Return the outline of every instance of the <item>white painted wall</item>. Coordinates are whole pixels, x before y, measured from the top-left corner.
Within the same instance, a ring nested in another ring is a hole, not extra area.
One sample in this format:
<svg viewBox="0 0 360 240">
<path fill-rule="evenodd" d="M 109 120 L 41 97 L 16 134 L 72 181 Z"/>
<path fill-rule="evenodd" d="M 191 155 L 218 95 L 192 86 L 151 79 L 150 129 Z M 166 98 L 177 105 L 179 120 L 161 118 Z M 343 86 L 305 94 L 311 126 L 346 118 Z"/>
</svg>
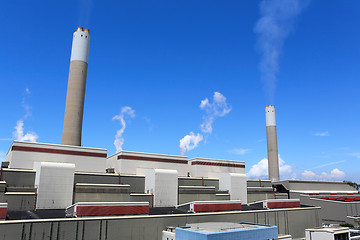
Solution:
<svg viewBox="0 0 360 240">
<path fill-rule="evenodd" d="M 175 232 L 165 231 L 163 229 L 162 234 L 162 240 L 175 240 Z"/>
<path fill-rule="evenodd" d="M 241 200 L 242 204 L 247 204 L 247 181 L 246 174 L 236 173 L 210 173 L 210 176 L 213 177 L 219 178 L 219 190 L 228 191 L 229 191 L 230 195 L 230 200 Z"/>
<path fill-rule="evenodd" d="M 183 156 L 179 156 L 160 154 L 147 153 L 124 151 L 115 154 L 111 156 L 107 159 L 107 166 L 115 168 L 116 173 L 125 174 L 136 174 L 138 168 L 166 169 L 175 170 L 178 172 L 179 176 L 187 176 L 189 167 L 188 164 L 172 163 L 154 161 L 150 161 L 131 159 L 117 159 L 118 157 L 124 155 L 136 157 L 145 157 L 159 159 L 164 159 L 178 161 L 188 161 L 188 158 Z"/>
<path fill-rule="evenodd" d="M 265 107 L 266 126 L 276 126 L 275 109 L 273 105 L 269 105 Z"/>
<path fill-rule="evenodd" d="M 98 172 L 105 173 L 106 163 L 106 157 L 98 157 L 84 156 L 63 154 L 53 153 L 49 153 L 26 151 L 13 151 L 12 148 L 14 146 L 22 146 L 36 148 L 60 150 L 78 151 L 88 153 L 101 153 L 107 155 L 107 149 L 88 148 L 84 147 L 42 143 L 22 142 L 14 141 L 7 155 L 6 161 L 10 162 L 9 163 L 9 168 L 20 169 L 33 169 L 34 162 L 54 162 L 71 163 L 75 164 L 75 171 L 90 172 Z"/>
<path fill-rule="evenodd" d="M 111 156 L 106 159 L 106 168 L 114 168 L 116 173 L 121 173 L 121 162 L 117 160 L 117 154 L 115 154 Z"/>
<path fill-rule="evenodd" d="M 149 193 L 154 195 L 154 207 L 173 207 L 177 205 L 178 199 L 178 173 L 176 170 L 160 169 L 138 169 L 138 173 L 143 173 L 145 176 L 145 193 Z"/>
<path fill-rule="evenodd" d="M 71 61 L 75 60 L 82 61 L 88 63 L 89 52 L 90 38 L 90 34 L 78 28 L 77 31 L 74 32 L 73 37 L 73 41 L 71 55 Z"/>
<path fill-rule="evenodd" d="M 306 240 L 334 240 L 334 235 L 336 234 L 343 233 L 347 233 L 348 235 L 348 239 L 350 239 L 350 235 L 349 230 L 339 230 L 332 228 L 322 228 L 318 229 L 306 229 L 305 234 Z"/>
<path fill-rule="evenodd" d="M 37 188 L 37 192 L 36 209 L 64 209 L 72 204 L 73 194 L 74 173 L 75 169 L 75 164 L 69 163 L 40 162 L 34 162 L 34 169 L 36 170 L 35 183 L 35 188 Z"/>
</svg>

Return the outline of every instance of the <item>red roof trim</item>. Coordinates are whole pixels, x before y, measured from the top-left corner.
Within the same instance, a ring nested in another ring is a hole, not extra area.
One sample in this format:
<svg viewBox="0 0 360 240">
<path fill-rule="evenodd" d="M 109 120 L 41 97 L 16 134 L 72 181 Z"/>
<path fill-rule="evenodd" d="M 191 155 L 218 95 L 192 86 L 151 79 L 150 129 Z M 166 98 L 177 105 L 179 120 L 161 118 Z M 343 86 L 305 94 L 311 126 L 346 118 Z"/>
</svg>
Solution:
<svg viewBox="0 0 360 240">
<path fill-rule="evenodd" d="M 80 156 L 99 157 L 106 158 L 108 154 L 104 153 L 86 152 L 81 151 L 67 150 L 58 149 L 42 148 L 37 147 L 19 146 L 12 146 L 11 150 L 14 151 L 25 151 L 29 152 L 48 153 L 56 154 L 73 155 Z"/>
<path fill-rule="evenodd" d="M 191 165 L 200 165 L 213 166 L 228 167 L 241 168 L 245 168 L 245 165 L 243 164 L 227 163 L 210 162 L 200 161 L 192 161 Z"/>
<path fill-rule="evenodd" d="M 135 156 L 125 155 L 118 155 L 117 159 L 134 160 L 149 161 L 160 162 L 173 163 L 184 164 L 188 164 L 188 161 L 186 160 L 180 160 L 164 158 L 146 157 Z"/>
</svg>

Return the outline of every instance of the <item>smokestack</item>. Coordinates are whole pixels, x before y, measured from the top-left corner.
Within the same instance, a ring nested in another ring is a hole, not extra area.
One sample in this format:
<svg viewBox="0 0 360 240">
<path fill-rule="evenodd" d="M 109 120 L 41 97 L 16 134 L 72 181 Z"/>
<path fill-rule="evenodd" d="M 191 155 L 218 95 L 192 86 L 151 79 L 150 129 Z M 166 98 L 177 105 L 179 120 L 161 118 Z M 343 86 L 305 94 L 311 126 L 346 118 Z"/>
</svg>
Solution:
<svg viewBox="0 0 360 240">
<path fill-rule="evenodd" d="M 73 38 L 71 56 L 70 67 L 68 81 L 64 121 L 62 139 L 61 144 L 68 145 L 81 146 L 81 141 L 82 127 L 84 104 L 85 93 L 87 72 L 90 40 L 90 35 L 88 29 L 83 30 L 82 26 L 77 29 L 74 33 Z"/>
<path fill-rule="evenodd" d="M 265 107 L 266 125 L 267 140 L 268 160 L 268 167 L 269 179 L 273 182 L 279 181 L 280 180 L 279 175 L 279 165 L 278 156 L 277 139 L 276 126 L 275 113 L 275 109 L 273 105 L 269 105 Z"/>
</svg>

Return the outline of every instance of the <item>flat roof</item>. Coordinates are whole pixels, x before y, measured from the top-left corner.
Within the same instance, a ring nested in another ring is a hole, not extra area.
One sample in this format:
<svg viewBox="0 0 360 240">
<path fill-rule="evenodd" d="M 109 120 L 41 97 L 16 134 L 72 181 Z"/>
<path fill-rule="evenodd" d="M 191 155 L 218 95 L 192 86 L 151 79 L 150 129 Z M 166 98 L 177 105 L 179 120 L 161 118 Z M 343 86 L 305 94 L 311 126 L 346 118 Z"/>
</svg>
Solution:
<svg viewBox="0 0 360 240">
<path fill-rule="evenodd" d="M 198 232 L 208 233 L 221 232 L 250 229 L 261 228 L 271 227 L 272 226 L 264 225 L 247 223 L 243 223 L 223 222 L 205 222 L 203 223 L 199 223 L 187 224 L 186 227 L 182 227 L 182 228 Z"/>
</svg>

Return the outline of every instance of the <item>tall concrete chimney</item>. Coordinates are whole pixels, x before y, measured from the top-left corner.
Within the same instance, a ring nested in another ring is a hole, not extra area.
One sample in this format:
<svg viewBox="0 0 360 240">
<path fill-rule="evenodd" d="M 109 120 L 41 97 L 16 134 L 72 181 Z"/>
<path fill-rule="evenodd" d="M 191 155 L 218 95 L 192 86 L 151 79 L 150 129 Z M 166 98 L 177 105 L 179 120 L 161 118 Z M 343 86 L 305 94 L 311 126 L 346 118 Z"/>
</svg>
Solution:
<svg viewBox="0 0 360 240">
<path fill-rule="evenodd" d="M 277 139 L 276 126 L 275 113 L 275 109 L 273 105 L 269 105 L 265 107 L 266 125 L 267 140 L 268 160 L 268 167 L 269 179 L 273 182 L 279 181 L 280 180 L 279 175 L 279 165 L 278 156 Z"/>
<path fill-rule="evenodd" d="M 89 29 L 83 30 L 82 26 L 77 29 L 74 33 L 73 38 L 71 56 L 67 93 L 62 138 L 61 144 L 68 145 L 81 146 L 81 140 L 83 116 L 86 82 L 88 62 L 90 39 Z"/>
</svg>

